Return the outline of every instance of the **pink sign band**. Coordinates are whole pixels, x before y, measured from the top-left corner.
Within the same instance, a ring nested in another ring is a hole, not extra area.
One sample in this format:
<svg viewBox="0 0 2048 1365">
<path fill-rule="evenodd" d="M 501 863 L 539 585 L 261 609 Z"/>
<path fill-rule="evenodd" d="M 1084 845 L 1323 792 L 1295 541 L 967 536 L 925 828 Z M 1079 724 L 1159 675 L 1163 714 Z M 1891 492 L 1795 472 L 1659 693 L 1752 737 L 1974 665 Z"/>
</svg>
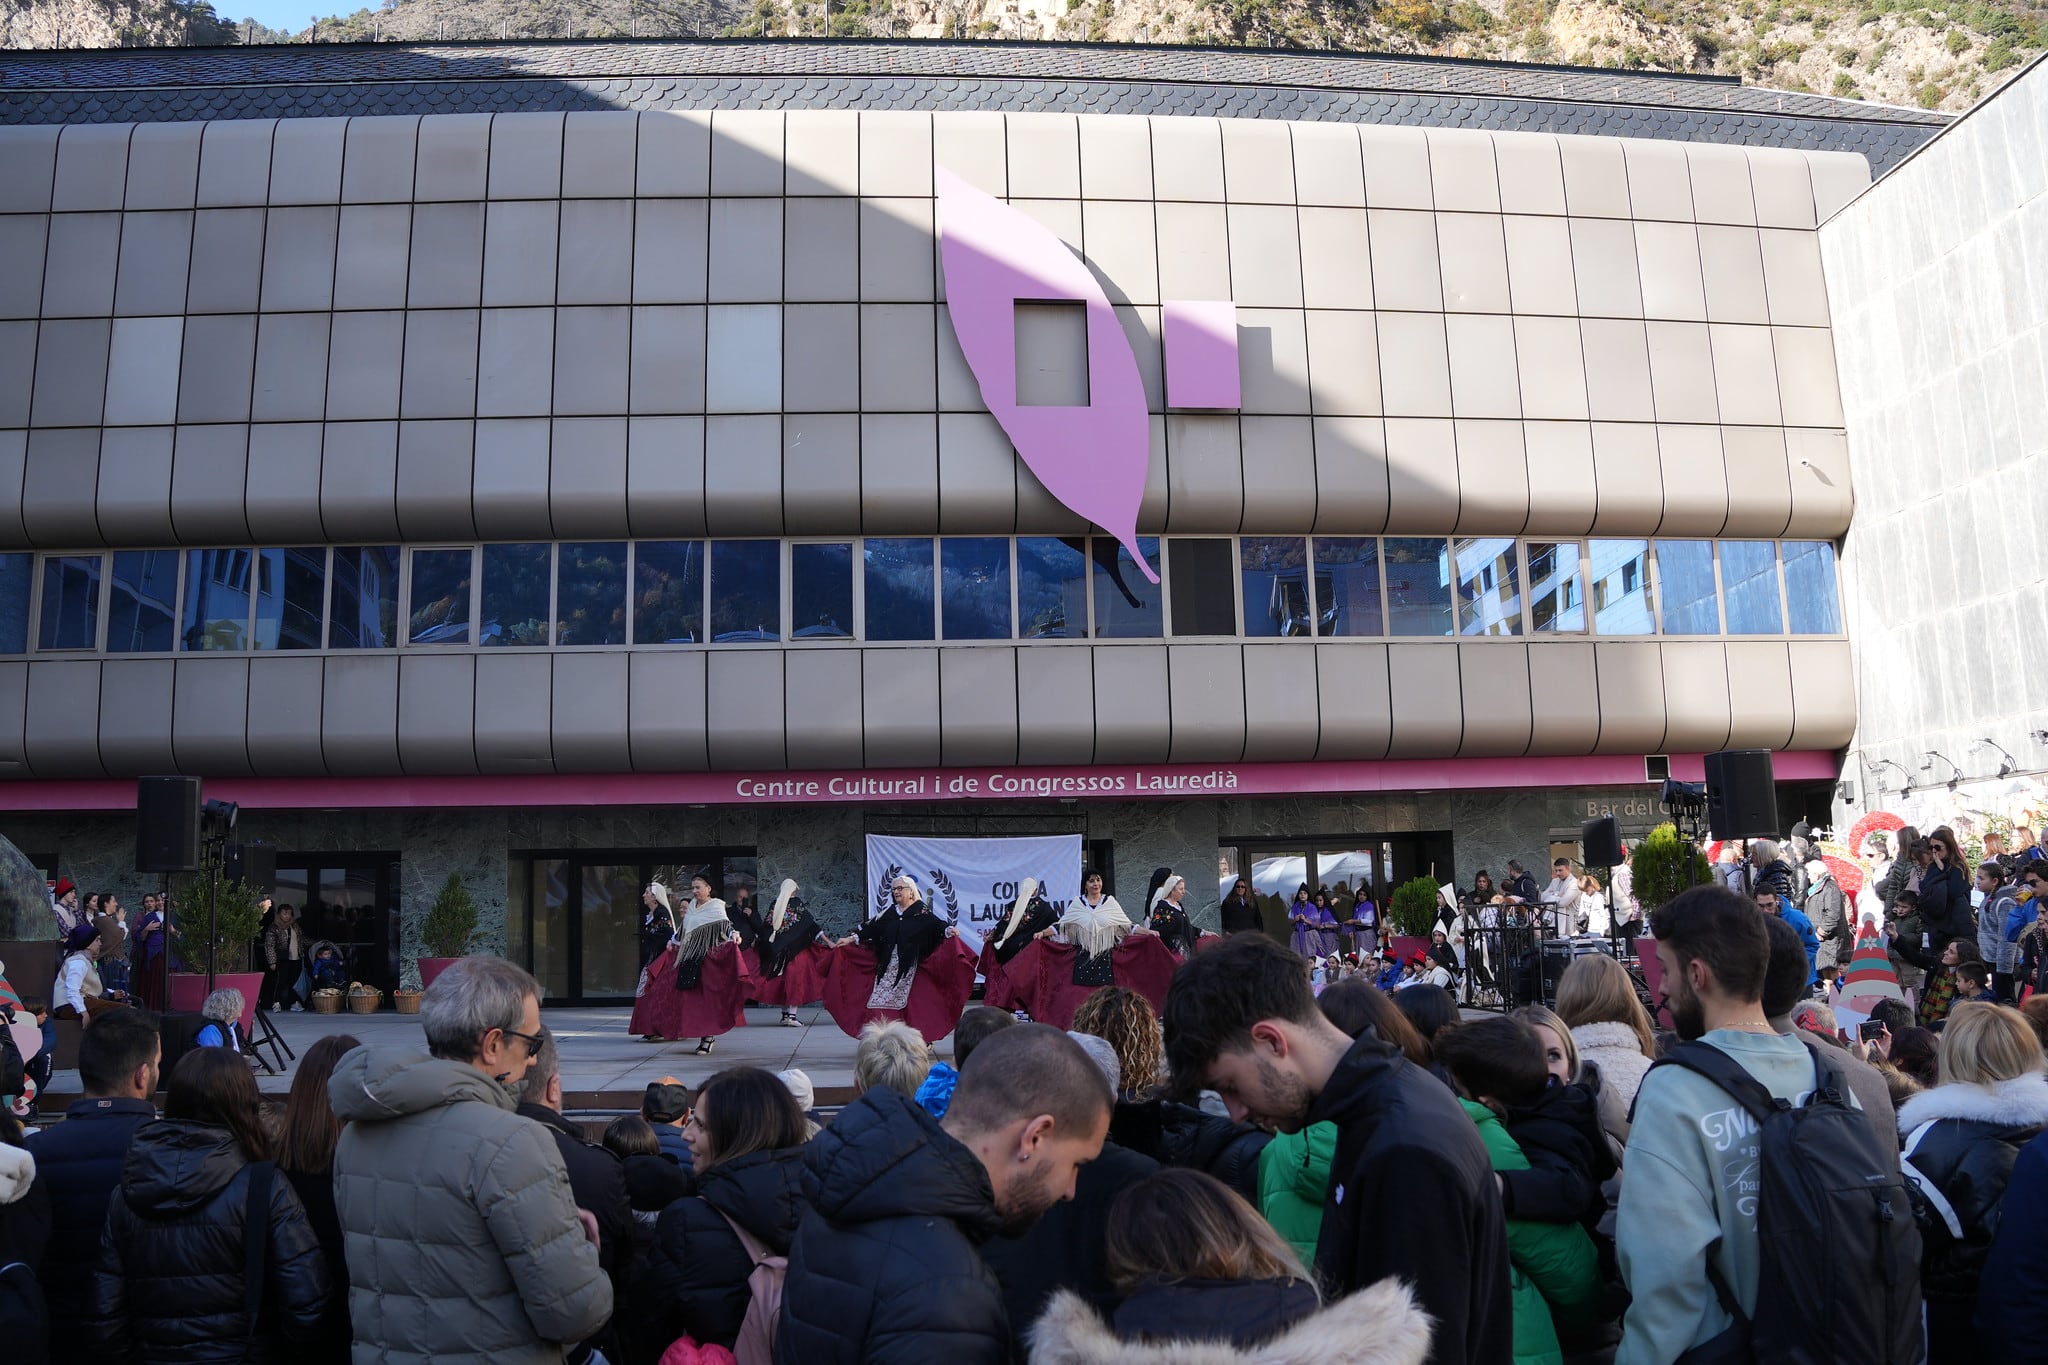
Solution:
<svg viewBox="0 0 2048 1365">
<path fill-rule="evenodd" d="M 871 771 L 801 771 L 758 774 L 691 773 L 231 778 L 208 779 L 204 795 L 254 810 L 659 805 L 778 805 L 823 803 L 1114 800 L 1157 800 L 1461 790 L 1638 786 L 1649 792 L 1640 755 L 1258 763 L 894 769 Z M 133 810 L 137 800 L 133 780 L 0 782 L 0 809 L 24 811 Z M 1834 781 L 1840 766 L 1831 751 L 1791 751 L 1773 755 L 1776 781 Z M 1703 755 L 1670 754 L 1672 776 L 1687 781 L 1703 780 Z"/>
</svg>

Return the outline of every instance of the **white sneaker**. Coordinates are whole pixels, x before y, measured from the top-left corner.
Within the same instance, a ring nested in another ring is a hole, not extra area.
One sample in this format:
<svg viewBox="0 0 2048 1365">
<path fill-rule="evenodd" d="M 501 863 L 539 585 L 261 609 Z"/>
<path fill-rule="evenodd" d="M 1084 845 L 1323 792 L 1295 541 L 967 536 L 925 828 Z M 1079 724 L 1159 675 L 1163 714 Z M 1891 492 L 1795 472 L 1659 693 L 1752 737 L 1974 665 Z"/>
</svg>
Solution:
<svg viewBox="0 0 2048 1365">
<path fill-rule="evenodd" d="M 801 1019 L 793 1013 L 785 1013 L 780 1020 L 781 1024 L 786 1027 L 799 1028 L 804 1027 Z"/>
</svg>

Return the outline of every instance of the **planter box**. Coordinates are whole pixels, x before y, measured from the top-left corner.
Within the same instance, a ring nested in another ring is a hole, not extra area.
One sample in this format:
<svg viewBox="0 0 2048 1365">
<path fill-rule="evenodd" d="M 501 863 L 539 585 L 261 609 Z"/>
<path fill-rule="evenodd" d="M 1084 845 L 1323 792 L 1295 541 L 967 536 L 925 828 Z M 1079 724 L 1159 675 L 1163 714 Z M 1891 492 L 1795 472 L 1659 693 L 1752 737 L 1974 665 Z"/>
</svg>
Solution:
<svg viewBox="0 0 2048 1365">
<path fill-rule="evenodd" d="M 240 1024 L 246 1037 L 251 1034 L 264 976 L 261 972 L 217 974 L 214 979 L 216 988 L 240 990 L 245 1002 Z M 196 1012 L 201 1008 L 207 995 L 207 980 L 203 974 L 173 973 L 169 979 L 168 1007 L 173 1011 Z"/>
<path fill-rule="evenodd" d="M 437 977 L 451 965 L 461 959 L 457 957 L 421 957 L 417 959 L 422 990 L 430 988 Z"/>
</svg>

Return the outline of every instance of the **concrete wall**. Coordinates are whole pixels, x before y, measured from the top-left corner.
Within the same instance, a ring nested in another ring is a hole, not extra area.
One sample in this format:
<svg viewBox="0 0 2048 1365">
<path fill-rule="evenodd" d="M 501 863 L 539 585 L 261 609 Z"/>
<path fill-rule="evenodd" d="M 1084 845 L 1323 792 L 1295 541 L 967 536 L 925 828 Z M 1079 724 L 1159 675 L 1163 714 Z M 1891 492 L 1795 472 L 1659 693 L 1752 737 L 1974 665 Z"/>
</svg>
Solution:
<svg viewBox="0 0 2048 1365">
<path fill-rule="evenodd" d="M 2048 727 L 2048 612 L 2044 608 L 2048 555 L 2040 523 L 2048 484 L 2048 137 L 2048 68 L 2036 63 L 1824 225 L 1820 236 L 1839 355 L 1857 512 L 1844 551 L 1845 625 L 1856 642 L 1858 731 L 1844 776 L 1859 785 L 1857 812 L 1897 805 L 1899 786 L 1943 787 L 1953 771 L 1938 758 L 1921 768 L 1929 749 L 1960 765 L 1966 778 L 1993 778 L 2003 760 L 1986 738 L 2011 753 L 2020 774 L 2048 769 L 2048 746 L 2032 736 Z"/>
</svg>

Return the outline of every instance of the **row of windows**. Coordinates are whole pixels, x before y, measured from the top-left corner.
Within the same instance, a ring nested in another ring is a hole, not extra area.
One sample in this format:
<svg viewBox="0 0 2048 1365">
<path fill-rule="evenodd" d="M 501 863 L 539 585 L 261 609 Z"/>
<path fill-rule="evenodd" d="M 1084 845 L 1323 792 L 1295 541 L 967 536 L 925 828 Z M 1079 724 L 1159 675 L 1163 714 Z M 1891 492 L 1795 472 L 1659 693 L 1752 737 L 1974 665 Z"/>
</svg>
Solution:
<svg viewBox="0 0 2048 1365">
<path fill-rule="evenodd" d="M 1137 542 L 1162 583 L 1149 584 L 1126 550 L 1107 538 L 897 537 L 814 541 L 726 540 L 132 550 L 73 555 L 0 554 L 0 653 L 103 651 L 111 654 L 414 647 L 554 647 L 840 641 L 908 642 L 1192 637 L 1301 638 L 1561 635 L 1839 635 L 1834 547 L 1826 542 L 1402 537 L 1177 537 Z"/>
</svg>

